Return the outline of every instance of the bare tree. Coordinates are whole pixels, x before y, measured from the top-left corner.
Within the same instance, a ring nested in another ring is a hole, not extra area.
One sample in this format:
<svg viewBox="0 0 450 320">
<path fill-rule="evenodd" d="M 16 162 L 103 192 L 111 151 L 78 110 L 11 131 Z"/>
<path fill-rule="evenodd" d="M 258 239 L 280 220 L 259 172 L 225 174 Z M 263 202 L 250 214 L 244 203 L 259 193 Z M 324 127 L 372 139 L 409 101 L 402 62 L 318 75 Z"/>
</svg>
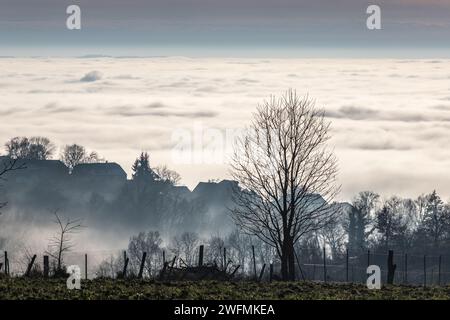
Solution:
<svg viewBox="0 0 450 320">
<path fill-rule="evenodd" d="M 53 154 L 55 150 L 55 146 L 49 139 L 45 137 L 40 137 L 39 136 L 30 138 L 24 137 L 15 137 L 11 139 L 5 145 L 9 157 L 13 159 L 26 159 L 43 160 L 50 159 Z"/>
<path fill-rule="evenodd" d="M 447 233 L 450 229 L 450 205 L 446 204 L 442 201 L 440 197 L 435 190 L 430 194 L 428 195 L 427 200 L 428 200 L 425 212 L 423 223 L 421 227 L 427 236 L 428 239 L 430 239 L 433 246 L 433 250 L 439 249 Z"/>
<path fill-rule="evenodd" d="M 225 242 L 223 238 L 219 235 L 213 235 L 208 239 L 207 243 L 206 258 L 208 262 L 216 265 L 222 267 L 220 268 L 225 268 L 225 265 L 223 259 L 223 253 L 225 246 Z"/>
<path fill-rule="evenodd" d="M 370 191 L 360 191 L 354 198 L 352 202 L 353 210 L 348 215 L 348 219 L 346 225 L 346 229 L 348 233 L 349 241 L 348 247 L 353 252 L 359 252 L 367 248 L 369 239 L 372 235 L 376 228 L 375 224 L 376 220 L 376 212 L 379 206 L 379 201 L 380 197 L 377 193 Z"/>
<path fill-rule="evenodd" d="M 191 266 L 195 265 L 195 260 L 197 251 L 200 244 L 200 239 L 197 233 L 189 232 L 184 232 L 179 236 L 175 236 L 172 240 L 171 246 L 171 250 L 173 254 L 179 257 L 184 261 L 186 265 Z"/>
<path fill-rule="evenodd" d="M 173 185 L 177 185 L 180 182 L 181 178 L 180 174 L 173 170 L 170 170 L 167 166 L 163 165 L 165 166 L 160 166 L 153 168 L 153 170 L 159 178 L 161 181 L 168 182 Z"/>
<path fill-rule="evenodd" d="M 160 268 L 162 263 L 162 245 L 163 241 L 158 231 L 150 231 L 146 232 L 140 232 L 138 235 L 131 237 L 128 246 L 128 252 L 130 259 L 131 268 L 133 273 L 137 274 L 142 258 L 144 252 L 148 253 L 147 254 L 147 260 L 145 266 L 145 272 L 148 277 L 155 275 Z"/>
<path fill-rule="evenodd" d="M 319 235 L 322 237 L 325 244 L 328 244 L 331 250 L 331 254 L 333 259 L 339 258 L 340 255 L 344 252 L 345 248 L 345 242 L 347 233 L 344 227 L 344 215 L 337 215 L 330 220 L 331 221 L 320 230 Z"/>
<path fill-rule="evenodd" d="M 5 180 L 4 175 L 5 175 L 9 172 L 17 170 L 25 169 L 26 167 L 25 163 L 21 162 L 19 164 L 17 159 L 11 159 L 3 161 L 2 166 L 0 170 L 0 180 Z M 1 209 L 7 205 L 7 202 L 0 202 L 0 209 Z"/>
<path fill-rule="evenodd" d="M 230 233 L 227 238 L 227 245 L 229 246 L 227 254 L 229 260 L 233 261 L 236 264 L 241 266 L 239 270 L 240 273 L 244 274 L 246 270 L 246 263 L 251 255 L 250 248 L 250 244 L 252 240 L 250 236 L 241 232 L 237 229 L 236 229 Z"/>
<path fill-rule="evenodd" d="M 46 252 L 47 254 L 56 260 L 56 274 L 62 272 L 64 254 L 72 249 L 74 245 L 72 237 L 82 229 L 86 226 L 81 225 L 82 219 L 73 219 L 68 218 L 63 222 L 57 211 L 54 212 L 55 219 L 53 222 L 58 225 L 59 229 L 57 233 L 50 239 L 49 248 Z"/>
<path fill-rule="evenodd" d="M 392 196 L 382 205 L 381 209 L 376 212 L 376 223 L 375 225 L 380 236 L 380 244 L 383 243 L 384 248 L 386 251 L 394 247 L 393 245 L 399 246 L 403 245 L 404 240 L 407 229 L 407 222 L 402 207 L 404 203 L 403 199 L 396 196 Z"/>
<path fill-rule="evenodd" d="M 75 166 L 79 164 L 86 163 L 97 163 L 103 161 L 94 150 L 89 154 L 86 149 L 82 146 L 77 144 L 70 145 L 66 145 L 61 153 L 61 157 L 60 158 L 63 163 L 68 167 L 71 172 Z"/>
<path fill-rule="evenodd" d="M 281 271 L 283 280 L 295 280 L 295 268 L 294 244 L 304 235 L 312 231 L 321 229 L 337 211 L 330 204 L 341 187 L 335 185 L 337 177 L 337 161 L 332 152 L 326 149 L 326 143 L 329 139 L 328 132 L 330 124 L 324 120 L 324 110 L 317 110 L 313 101 L 307 97 L 299 98 L 294 90 L 290 90 L 280 98 L 273 97 L 259 107 L 249 131 L 237 141 L 232 161 L 232 177 L 239 182 L 242 190 L 235 190 L 233 197 L 236 205 L 232 212 L 232 216 L 238 225 L 246 232 L 255 236 L 275 248 L 281 261 Z"/>
<path fill-rule="evenodd" d="M 75 144 L 71 144 L 73 145 L 66 145 L 63 150 L 61 156 L 61 161 L 71 170 L 77 165 L 84 162 L 86 157 L 86 149 L 82 146 Z"/>
</svg>

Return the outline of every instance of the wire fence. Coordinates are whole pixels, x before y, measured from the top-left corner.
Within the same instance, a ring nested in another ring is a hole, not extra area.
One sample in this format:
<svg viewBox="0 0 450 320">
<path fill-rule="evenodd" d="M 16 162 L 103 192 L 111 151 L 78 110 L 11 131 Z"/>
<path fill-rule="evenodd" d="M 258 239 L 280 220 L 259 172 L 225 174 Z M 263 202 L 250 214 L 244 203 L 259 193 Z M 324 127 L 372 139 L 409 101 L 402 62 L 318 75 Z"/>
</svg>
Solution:
<svg viewBox="0 0 450 320">
<path fill-rule="evenodd" d="M 388 253 L 384 253 L 367 251 L 367 252 L 355 254 L 348 252 L 338 258 L 332 259 L 325 255 L 321 258 L 317 257 L 309 259 L 302 257 L 296 261 L 296 280 L 335 282 L 366 283 L 368 275 L 367 270 L 368 265 L 378 265 L 381 270 L 381 279 L 383 283 L 387 283 L 388 273 Z M 393 261 L 395 268 L 394 284 L 400 284 L 434 286 L 442 286 L 450 284 L 450 255 L 422 255 L 393 252 Z M 69 252 L 64 255 L 64 265 L 79 265 L 83 278 L 93 279 L 100 276 L 107 276 L 114 277 L 122 268 L 127 255 L 123 256 L 124 251 L 118 250 L 89 250 L 84 252 Z M 30 264 L 31 255 L 16 254 L 4 251 L 0 253 L 0 272 L 9 274 L 11 276 L 20 276 L 25 275 Z M 261 276 L 261 280 L 269 280 L 269 269 L 276 274 L 280 273 L 279 263 L 259 260 L 254 262 L 250 255 L 245 265 L 241 266 L 241 275 L 246 274 L 250 279 L 256 269 L 259 276 L 264 264 L 265 270 Z M 154 261 L 153 273 L 147 273 L 147 277 L 153 277 L 166 261 L 171 261 L 173 256 L 163 251 L 158 261 Z M 36 254 L 32 268 L 41 272 L 44 268 L 45 253 Z M 134 259 L 130 268 L 138 268 L 141 263 L 140 259 Z M 151 265 L 153 258 L 147 257 L 145 263 Z M 54 259 L 50 259 L 53 263 L 50 268 L 54 267 Z M 108 269 L 105 274 L 105 264 Z"/>
<path fill-rule="evenodd" d="M 368 277 L 367 268 L 370 265 L 376 265 L 380 267 L 382 281 L 386 284 L 388 276 L 388 253 L 371 252 L 366 253 L 352 254 L 350 253 L 337 261 L 325 258 L 325 262 L 316 260 L 309 262 L 304 261 L 300 263 L 299 272 L 301 277 L 307 280 L 312 280 L 336 282 L 342 282 L 365 283 Z M 393 253 L 393 261 L 395 268 L 394 284 L 430 285 L 429 286 L 447 285 L 450 281 L 450 255 L 414 255 L 406 253 Z"/>
</svg>

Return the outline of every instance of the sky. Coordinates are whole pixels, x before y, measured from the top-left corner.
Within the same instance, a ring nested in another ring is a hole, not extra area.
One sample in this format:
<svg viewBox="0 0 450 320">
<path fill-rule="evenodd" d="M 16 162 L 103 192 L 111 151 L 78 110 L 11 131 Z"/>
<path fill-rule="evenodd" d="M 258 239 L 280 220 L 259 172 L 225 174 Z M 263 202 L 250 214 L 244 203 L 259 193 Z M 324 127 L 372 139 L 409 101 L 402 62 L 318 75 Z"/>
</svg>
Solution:
<svg viewBox="0 0 450 320">
<path fill-rule="evenodd" d="M 156 56 L 160 55 L 185 56 L 316 57 L 366 57 L 370 56 L 383 57 L 449 57 L 450 33 L 450 0 L 381 0 L 377 1 L 353 0 L 226 0 L 83 0 L 79 1 L 57 0 L 0 0 L 0 33 L 1 55 L 23 56 L 38 55 L 55 55 L 74 56 L 90 54 Z M 366 25 L 366 9 L 371 4 L 378 4 L 381 9 L 382 30 L 367 30 Z M 81 7 L 81 30 L 67 30 L 66 25 L 66 7 L 75 3 Z"/>
<path fill-rule="evenodd" d="M 234 134 L 248 124 L 257 105 L 272 94 L 279 95 L 290 87 L 301 95 L 307 94 L 326 110 L 328 119 L 332 122 L 332 143 L 339 160 L 342 189 L 341 199 L 348 200 L 358 191 L 370 189 L 386 195 L 395 194 L 414 196 L 437 189 L 445 198 L 450 196 L 449 152 L 447 147 L 450 137 L 450 0 L 392 0 L 388 1 L 334 0 L 305 1 L 301 0 L 128 0 L 36 1 L 0 0 L 0 142 L 14 136 L 46 135 L 58 145 L 78 143 L 121 165 L 129 174 L 132 162 L 140 151 L 149 151 L 153 165 L 165 164 L 182 174 L 182 182 L 192 189 L 200 181 L 229 177 L 227 157 Z M 81 30 L 67 30 L 66 7 L 75 3 L 81 7 Z M 372 3 L 381 7 L 381 30 L 368 30 L 366 9 Z M 180 136 L 192 138 L 192 154 L 182 157 L 174 151 Z M 199 145 L 208 149 L 200 152 Z"/>
</svg>

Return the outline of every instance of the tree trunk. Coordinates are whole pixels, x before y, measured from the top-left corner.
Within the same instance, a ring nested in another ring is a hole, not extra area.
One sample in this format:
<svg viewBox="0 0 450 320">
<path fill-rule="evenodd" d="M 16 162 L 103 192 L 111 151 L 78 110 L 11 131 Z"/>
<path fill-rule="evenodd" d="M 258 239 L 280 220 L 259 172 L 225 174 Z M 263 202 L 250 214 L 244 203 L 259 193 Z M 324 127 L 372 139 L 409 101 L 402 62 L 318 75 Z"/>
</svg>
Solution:
<svg viewBox="0 0 450 320">
<path fill-rule="evenodd" d="M 389 284 L 393 284 L 394 280 L 395 272 L 396 268 L 396 264 L 393 263 L 394 256 L 394 252 L 391 250 L 389 250 L 388 253 L 388 268 L 387 283 Z"/>
<path fill-rule="evenodd" d="M 290 237 L 286 237 L 283 243 L 281 261 L 281 272 L 282 280 L 285 281 L 294 281 L 295 279 L 295 264 L 294 245 L 292 240 Z"/>
<path fill-rule="evenodd" d="M 293 246 L 288 250 L 290 251 L 289 256 L 289 280 L 291 281 L 295 281 L 295 273 L 296 275 L 295 266 L 295 259 L 293 251 Z"/>
<path fill-rule="evenodd" d="M 288 279 L 288 258 L 286 250 L 286 246 L 284 243 L 283 245 L 280 259 L 281 261 L 281 277 L 283 281 L 287 281 Z"/>
<path fill-rule="evenodd" d="M 294 244 L 291 237 L 290 236 L 287 247 L 288 253 L 288 260 L 289 280 L 291 281 L 295 281 L 295 273 L 296 275 L 295 268 L 295 261 L 294 248 Z"/>
</svg>

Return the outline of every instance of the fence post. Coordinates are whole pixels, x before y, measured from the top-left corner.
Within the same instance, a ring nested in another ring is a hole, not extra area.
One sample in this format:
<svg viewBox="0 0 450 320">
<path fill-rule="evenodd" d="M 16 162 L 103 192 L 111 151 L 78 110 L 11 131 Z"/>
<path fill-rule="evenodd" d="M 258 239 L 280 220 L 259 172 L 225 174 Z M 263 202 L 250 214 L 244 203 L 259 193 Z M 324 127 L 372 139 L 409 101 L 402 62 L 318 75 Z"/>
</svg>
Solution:
<svg viewBox="0 0 450 320">
<path fill-rule="evenodd" d="M 143 252 L 143 254 L 141 262 L 139 271 L 138 278 L 142 278 L 143 274 L 143 270 L 145 265 L 145 263 L 147 252 Z"/>
<path fill-rule="evenodd" d="M 44 255 L 43 260 L 43 269 L 44 267 L 43 272 L 44 278 L 48 278 L 49 276 L 49 257 L 48 255 Z"/>
<path fill-rule="evenodd" d="M 263 277 L 266 265 L 267 264 L 263 264 L 259 277 L 258 281 L 261 282 L 262 278 Z"/>
<path fill-rule="evenodd" d="M 203 261 L 204 249 L 204 245 L 200 245 L 199 250 L 199 259 L 198 263 L 199 267 L 202 267 L 203 265 Z"/>
<path fill-rule="evenodd" d="M 232 273 L 231 272 L 230 278 L 232 278 L 236 272 L 237 272 L 240 267 L 240 265 L 237 265 L 237 266 Z"/>
<path fill-rule="evenodd" d="M 4 251 L 4 263 L 5 275 L 8 275 L 8 270 L 9 272 L 8 267 L 9 267 L 8 264 L 8 252 L 6 251 Z"/>
<path fill-rule="evenodd" d="M 85 280 L 89 279 L 88 278 L 88 257 L 86 253 L 85 255 Z"/>
<path fill-rule="evenodd" d="M 324 274 L 324 281 L 326 284 L 327 280 L 327 276 L 326 261 L 326 250 L 324 245 L 323 250 L 323 262 L 324 270 L 323 268 Z"/>
<path fill-rule="evenodd" d="M 440 254 L 439 258 L 438 269 L 438 286 L 442 285 L 441 284 L 441 265 L 442 257 Z"/>
<path fill-rule="evenodd" d="M 370 265 L 370 250 L 368 250 L 367 253 L 367 267 L 371 266 Z"/>
<path fill-rule="evenodd" d="M 163 261 L 163 265 L 166 263 L 165 250 L 162 251 Z"/>
<path fill-rule="evenodd" d="M 423 263 L 424 275 L 424 287 L 426 287 L 426 255 L 424 255 Z"/>
<path fill-rule="evenodd" d="M 406 253 L 405 252 L 404 265 L 404 283 L 407 284 L 408 280 L 408 257 Z"/>
<path fill-rule="evenodd" d="M 29 264 L 28 265 L 25 275 L 27 278 L 30 275 L 32 267 L 36 258 L 36 254 L 35 256 L 34 254 Z"/>
<path fill-rule="evenodd" d="M 178 256 L 174 256 L 174 259 L 173 257 L 172 262 L 169 268 L 169 271 L 167 277 L 170 281 L 170 276 L 173 270 L 177 257 Z M 168 266 L 168 263 L 167 264 Z"/>
<path fill-rule="evenodd" d="M 395 272 L 396 268 L 396 264 L 393 263 L 394 258 L 394 254 L 393 250 L 389 250 L 388 253 L 388 263 L 387 261 L 388 266 L 387 283 L 389 284 L 393 284 L 394 280 Z"/>
<path fill-rule="evenodd" d="M 346 282 L 349 282 L 349 252 L 347 247 L 346 252 Z"/>
<path fill-rule="evenodd" d="M 223 269 L 226 270 L 227 266 L 227 262 L 226 251 L 226 247 L 224 247 L 223 250 L 223 262 L 224 260 L 223 265 Z"/>
<path fill-rule="evenodd" d="M 252 245 L 252 251 L 253 259 L 254 275 L 254 279 L 257 280 L 257 274 L 256 265 L 255 254 L 254 245 Z"/>
<path fill-rule="evenodd" d="M 129 258 L 127 258 L 127 255 L 125 250 L 124 252 L 124 265 L 122 274 L 123 278 L 125 278 L 127 273 L 127 269 L 129 260 Z"/>
</svg>

